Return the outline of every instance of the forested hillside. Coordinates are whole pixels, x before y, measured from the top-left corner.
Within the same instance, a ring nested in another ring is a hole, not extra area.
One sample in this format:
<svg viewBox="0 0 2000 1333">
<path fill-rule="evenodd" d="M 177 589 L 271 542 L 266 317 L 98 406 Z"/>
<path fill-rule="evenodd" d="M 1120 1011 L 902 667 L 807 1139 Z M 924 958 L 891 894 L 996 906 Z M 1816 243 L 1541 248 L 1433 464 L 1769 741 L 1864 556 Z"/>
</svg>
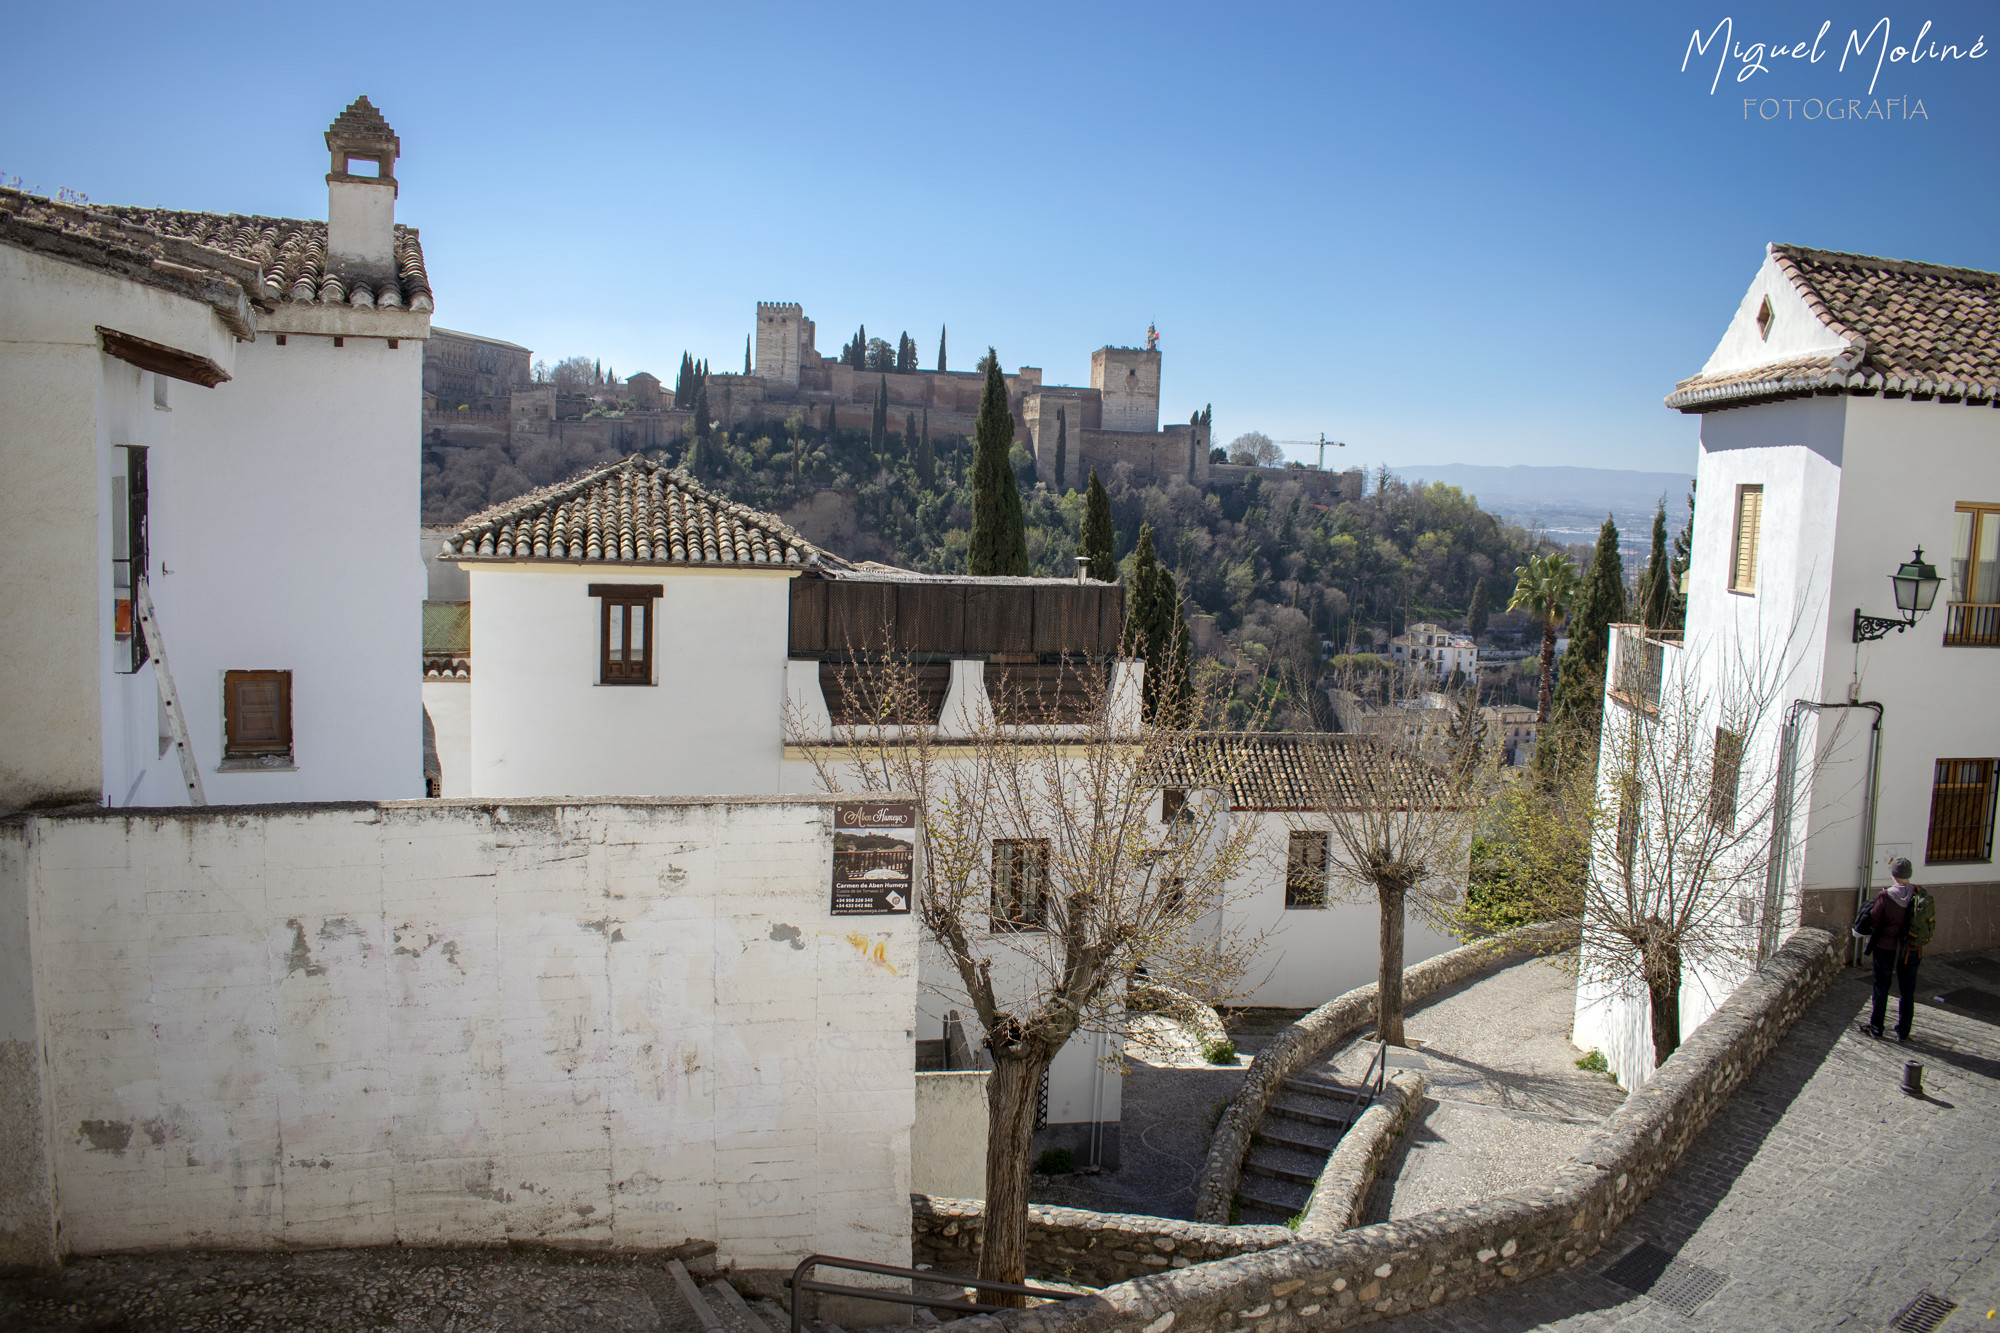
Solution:
<svg viewBox="0 0 2000 1333">
<path fill-rule="evenodd" d="M 1366 647 L 1369 627 L 1401 629 L 1407 620 L 1465 618 L 1482 579 L 1489 608 L 1504 607 L 1514 569 L 1533 549 L 1528 531 L 1483 512 L 1460 490 L 1444 485 L 1412 486 L 1392 475 L 1377 475 L 1364 498 L 1331 506 L 1310 502 L 1297 485 L 1261 480 L 1205 492 L 1178 480 L 1162 485 L 1135 485 L 1121 475 L 1106 476 L 1121 562 L 1130 555 L 1142 523 L 1151 525 L 1161 561 L 1179 576 L 1193 615 L 1212 617 L 1213 632 L 1197 621 L 1197 638 L 1211 654 L 1227 650 L 1245 666 L 1293 665 L 1316 676 L 1324 638 L 1346 647 L 1351 632 Z M 917 420 L 885 421 L 879 431 L 827 433 L 793 418 L 733 434 L 718 432 L 672 451 L 697 477 L 744 503 L 775 512 L 799 511 L 824 489 L 838 492 L 860 531 L 879 539 L 840 553 L 888 560 L 931 573 L 964 571 L 971 514 L 970 443 L 956 437 L 927 441 Z M 1023 492 L 1028 551 L 1034 573 L 1071 575 L 1085 503 L 1080 490 L 1057 495 L 1038 487 Z M 452 475 L 427 469 L 426 484 L 450 492 L 456 519 L 482 488 L 470 457 Z M 488 460 L 494 500 L 535 481 L 505 459 Z M 1027 455 L 1015 448 L 1018 474 L 1030 476 Z"/>
</svg>

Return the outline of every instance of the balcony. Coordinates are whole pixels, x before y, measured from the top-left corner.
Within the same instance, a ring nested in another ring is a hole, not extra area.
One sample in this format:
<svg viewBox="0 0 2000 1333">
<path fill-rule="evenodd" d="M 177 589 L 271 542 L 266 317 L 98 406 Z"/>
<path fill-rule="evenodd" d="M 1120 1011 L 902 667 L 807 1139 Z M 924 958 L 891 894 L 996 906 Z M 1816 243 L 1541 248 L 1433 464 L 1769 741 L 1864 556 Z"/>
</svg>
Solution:
<svg viewBox="0 0 2000 1333">
<path fill-rule="evenodd" d="M 2000 647 L 2000 604 L 1988 604 L 1962 602 L 1948 604 L 1946 629 L 1943 641 L 1945 646 L 1969 646 Z"/>
<path fill-rule="evenodd" d="M 1647 631 L 1640 625 L 1612 625 L 1606 676 L 1606 694 L 1628 706 L 1649 713 L 1657 712 L 1664 677 L 1667 651 L 1682 647 L 1680 632 Z"/>
</svg>

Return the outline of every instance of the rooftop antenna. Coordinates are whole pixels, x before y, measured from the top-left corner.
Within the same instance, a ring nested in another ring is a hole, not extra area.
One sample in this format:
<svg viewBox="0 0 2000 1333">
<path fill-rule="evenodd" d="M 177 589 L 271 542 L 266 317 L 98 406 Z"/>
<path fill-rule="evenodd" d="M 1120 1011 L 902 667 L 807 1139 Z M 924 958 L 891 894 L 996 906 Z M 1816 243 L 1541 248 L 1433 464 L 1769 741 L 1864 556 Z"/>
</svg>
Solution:
<svg viewBox="0 0 2000 1333">
<path fill-rule="evenodd" d="M 1328 440 L 1322 431 L 1319 440 L 1319 470 L 1324 471 L 1325 449 L 1330 445 L 1337 447 L 1346 447 L 1345 442 Z"/>
</svg>

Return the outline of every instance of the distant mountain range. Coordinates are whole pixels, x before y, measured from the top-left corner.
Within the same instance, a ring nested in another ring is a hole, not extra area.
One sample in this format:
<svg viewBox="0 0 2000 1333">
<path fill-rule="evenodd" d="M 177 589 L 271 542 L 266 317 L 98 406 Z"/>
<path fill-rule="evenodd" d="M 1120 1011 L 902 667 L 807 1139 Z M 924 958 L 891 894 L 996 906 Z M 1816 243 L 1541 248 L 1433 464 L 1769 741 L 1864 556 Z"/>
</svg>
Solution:
<svg viewBox="0 0 2000 1333">
<path fill-rule="evenodd" d="M 1670 533 L 1678 533 L 1686 518 L 1686 499 L 1693 479 L 1691 474 L 1562 466 L 1496 466 L 1448 464 L 1392 466 L 1389 470 L 1408 482 L 1443 482 L 1476 497 L 1481 509 L 1526 526 L 1535 526 L 1560 541 L 1579 543 L 1594 542 L 1607 512 L 1619 526 L 1622 548 L 1635 551 L 1649 545 L 1652 518 L 1664 495 Z"/>
</svg>

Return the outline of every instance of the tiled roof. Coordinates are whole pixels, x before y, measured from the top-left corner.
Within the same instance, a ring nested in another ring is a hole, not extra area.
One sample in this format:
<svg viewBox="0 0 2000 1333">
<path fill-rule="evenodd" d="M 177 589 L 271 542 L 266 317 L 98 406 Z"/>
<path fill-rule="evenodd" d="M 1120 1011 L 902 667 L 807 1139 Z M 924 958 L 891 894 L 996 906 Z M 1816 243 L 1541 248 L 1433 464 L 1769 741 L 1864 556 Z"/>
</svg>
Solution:
<svg viewBox="0 0 2000 1333">
<path fill-rule="evenodd" d="M 1440 801 L 1443 790 L 1440 776 L 1421 762 L 1372 736 L 1348 733 L 1208 733 L 1164 752 L 1155 761 L 1149 784 L 1170 788 L 1196 789 L 1228 786 L 1231 809 L 1304 812 L 1371 805 L 1382 799 L 1381 789 L 1394 782 L 1424 800 Z"/>
<path fill-rule="evenodd" d="M 396 225 L 393 246 L 398 275 L 385 281 L 327 272 L 325 221 L 68 203 L 0 188 L 0 237 L 159 285 L 228 282 L 250 301 L 267 308 L 286 303 L 432 311 L 434 305 L 417 229 Z"/>
<path fill-rule="evenodd" d="M 845 568 L 846 562 L 816 547 L 777 518 L 712 494 L 683 470 L 637 455 L 558 484 L 533 491 L 466 519 L 445 540 L 441 554 L 447 559 L 562 560 L 625 565 L 774 565 Z"/>
<path fill-rule="evenodd" d="M 1806 358 L 1748 370 L 1686 379 L 1665 402 L 1685 412 L 1818 393 L 1844 392 L 1906 394 L 2000 405 L 2000 274 L 1981 271 L 1773 244 L 1770 257 L 1825 326 L 1849 345 L 1840 356 Z"/>
</svg>

